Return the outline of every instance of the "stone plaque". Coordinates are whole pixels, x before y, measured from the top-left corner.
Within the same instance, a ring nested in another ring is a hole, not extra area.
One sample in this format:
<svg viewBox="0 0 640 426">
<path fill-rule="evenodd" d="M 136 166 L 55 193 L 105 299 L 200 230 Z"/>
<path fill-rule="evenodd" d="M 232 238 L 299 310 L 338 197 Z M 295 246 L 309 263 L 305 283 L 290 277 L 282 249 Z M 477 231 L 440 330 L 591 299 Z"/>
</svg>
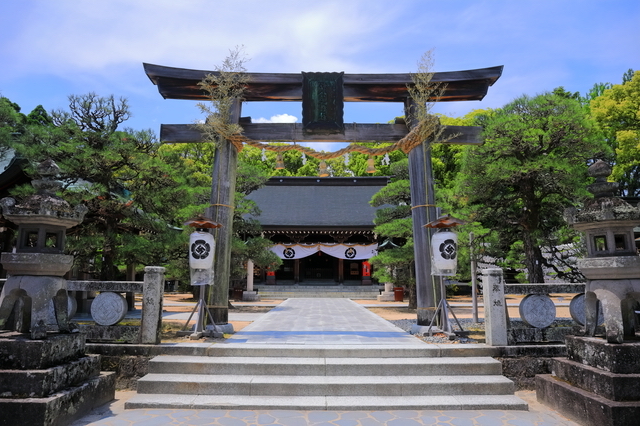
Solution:
<svg viewBox="0 0 640 426">
<path fill-rule="evenodd" d="M 549 326 L 554 322 L 556 315 L 556 309 L 555 305 L 549 296 L 545 295 L 539 295 L 531 294 L 524 297 L 519 306 L 519 311 L 521 319 L 529 326 L 537 328 L 544 328 Z"/>
<path fill-rule="evenodd" d="M 578 294 L 571 300 L 569 308 L 570 310 L 570 314 L 573 320 L 582 326 L 586 324 L 585 299 L 585 294 Z M 602 309 L 601 303 L 602 302 L 598 301 L 598 318 L 597 325 L 604 325 L 604 317 Z"/>
<path fill-rule="evenodd" d="M 114 325 L 123 320 L 128 310 L 126 299 L 121 294 L 110 292 L 102 292 L 93 300 L 91 307 L 91 314 L 95 322 L 100 325 L 109 326 Z"/>
<path fill-rule="evenodd" d="M 344 129 L 343 112 L 344 108 L 343 85 L 343 77 L 344 73 L 315 73 L 303 72 L 302 120 L 304 132 L 315 134 L 333 134 L 344 133 Z"/>
</svg>

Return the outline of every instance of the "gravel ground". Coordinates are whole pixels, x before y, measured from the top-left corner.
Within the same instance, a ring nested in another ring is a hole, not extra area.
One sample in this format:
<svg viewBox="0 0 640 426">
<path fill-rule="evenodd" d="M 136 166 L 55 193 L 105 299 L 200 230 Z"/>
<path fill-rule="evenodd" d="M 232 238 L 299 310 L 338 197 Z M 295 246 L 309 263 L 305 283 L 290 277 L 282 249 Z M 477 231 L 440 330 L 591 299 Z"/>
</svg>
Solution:
<svg viewBox="0 0 640 426">
<path fill-rule="evenodd" d="M 435 333 L 431 337 L 430 335 L 416 336 L 427 343 L 480 343 L 472 338 L 459 337 L 457 336 L 452 339 L 442 333 Z M 465 318 L 458 319 L 464 331 L 478 332 L 478 334 L 484 334 L 485 327 L 484 324 L 484 319 L 479 319 L 479 322 L 475 322 L 471 319 Z M 407 332 L 411 332 L 412 326 L 416 324 L 416 320 L 412 319 L 402 319 L 400 320 L 389 320 L 391 323 Z M 557 318 L 552 326 L 571 326 L 576 324 L 571 318 Z M 511 328 L 527 328 L 530 327 L 520 320 L 511 319 Z M 455 331 L 460 330 L 455 320 L 450 319 L 451 328 Z"/>
<path fill-rule="evenodd" d="M 446 335 L 442 333 L 435 333 L 431 336 L 428 335 L 416 336 L 427 343 L 447 343 L 451 344 L 460 343 L 479 343 L 475 339 L 456 336 L 452 340 Z M 484 333 L 484 321 L 482 318 L 479 322 L 475 322 L 471 319 L 462 318 L 458 320 L 464 330 L 480 331 L 480 332 Z M 412 319 L 402 319 L 400 320 L 390 320 L 391 323 L 407 332 L 411 332 L 412 326 L 416 324 L 417 321 Z M 450 320 L 451 327 L 453 331 L 460 330 L 455 320 Z"/>
</svg>

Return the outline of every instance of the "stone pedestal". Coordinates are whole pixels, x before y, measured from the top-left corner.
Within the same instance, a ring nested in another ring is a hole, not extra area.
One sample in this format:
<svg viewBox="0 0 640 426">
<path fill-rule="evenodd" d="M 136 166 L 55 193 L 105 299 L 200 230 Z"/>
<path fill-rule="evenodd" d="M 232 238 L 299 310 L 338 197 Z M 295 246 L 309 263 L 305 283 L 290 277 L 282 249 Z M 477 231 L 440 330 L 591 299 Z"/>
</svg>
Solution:
<svg viewBox="0 0 640 426">
<path fill-rule="evenodd" d="M 260 297 L 257 291 L 243 291 L 242 300 L 245 301 L 260 301 Z"/>
<path fill-rule="evenodd" d="M 85 343 L 84 336 L 80 334 L 61 334 L 49 333 L 46 340 L 31 340 L 28 335 L 15 332 L 0 331 L 0 414 L 0 426 L 66 425 L 85 415 L 93 409 L 113 399 L 115 395 L 115 373 L 100 373 L 100 357 L 95 355 L 85 356 Z"/>
<path fill-rule="evenodd" d="M 395 300 L 393 288 L 393 283 L 385 283 L 384 286 L 384 290 L 378 297 L 377 295 L 377 300 L 380 302 L 392 302 Z"/>
<path fill-rule="evenodd" d="M 377 297 L 377 301 L 382 302 L 391 302 L 395 301 L 394 293 L 393 291 L 389 292 L 385 291 L 378 296 Z"/>
<path fill-rule="evenodd" d="M 391 302 L 395 301 L 395 296 L 393 290 L 393 283 L 384 283 L 384 290 L 381 295 L 377 297 L 379 303 L 380 302 Z"/>
<path fill-rule="evenodd" d="M 536 375 L 536 392 L 538 400 L 585 426 L 623 426 L 637 424 L 640 417 L 640 341 L 626 341 L 622 344 L 612 344 L 601 338 L 593 337 L 567 336 L 566 341 L 568 358 L 556 358 L 552 360 L 552 375 Z"/>
</svg>

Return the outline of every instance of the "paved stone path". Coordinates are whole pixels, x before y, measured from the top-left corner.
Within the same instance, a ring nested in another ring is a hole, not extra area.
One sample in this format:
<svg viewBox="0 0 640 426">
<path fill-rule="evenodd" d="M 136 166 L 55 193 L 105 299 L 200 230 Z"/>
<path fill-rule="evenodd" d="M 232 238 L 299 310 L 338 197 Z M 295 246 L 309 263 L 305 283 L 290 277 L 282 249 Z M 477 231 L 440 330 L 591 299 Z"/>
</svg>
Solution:
<svg viewBox="0 0 640 426">
<path fill-rule="evenodd" d="M 262 345 L 266 344 L 329 345 L 424 345 L 424 343 L 349 299 L 309 299 L 288 299 L 251 324 L 229 338 L 225 344 L 241 343 Z"/>
<path fill-rule="evenodd" d="M 399 426 L 426 425 L 477 426 L 580 426 L 535 401 L 535 392 L 524 392 L 516 393 L 529 403 L 530 411 L 474 410 L 347 411 L 292 411 L 278 410 L 264 411 L 148 409 L 124 410 L 124 402 L 136 392 L 118 392 L 116 401 L 101 407 L 71 426 L 97 425 L 104 426 L 218 425 L 231 426 L 258 425 L 315 426 L 374 426 L 378 425 Z M 320 345 L 427 345 L 348 299 L 289 299 L 231 337 L 227 343 L 233 345 Z"/>
</svg>

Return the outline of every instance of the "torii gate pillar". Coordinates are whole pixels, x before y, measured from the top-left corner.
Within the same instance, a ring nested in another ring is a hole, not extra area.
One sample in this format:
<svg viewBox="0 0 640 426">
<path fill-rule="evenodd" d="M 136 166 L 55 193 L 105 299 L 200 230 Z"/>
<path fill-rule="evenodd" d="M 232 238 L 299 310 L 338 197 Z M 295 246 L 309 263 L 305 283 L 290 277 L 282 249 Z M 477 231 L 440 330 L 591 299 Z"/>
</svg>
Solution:
<svg viewBox="0 0 640 426">
<path fill-rule="evenodd" d="M 436 296 L 433 290 L 438 287 L 433 284 L 433 277 L 431 273 L 431 230 L 423 225 L 436 219 L 436 213 L 431 156 L 429 149 L 429 141 L 423 141 L 420 145 L 411 150 L 408 155 L 412 213 L 416 283 L 416 303 L 417 325 L 429 326 L 436 310 Z M 410 119 L 413 115 L 413 100 L 409 98 L 405 102 L 405 115 L 408 127 L 412 128 L 415 124 Z"/>
<path fill-rule="evenodd" d="M 214 285 L 210 286 L 210 293 L 206 296 L 207 303 L 215 324 L 228 324 L 228 300 L 230 272 L 231 246 L 233 231 L 234 204 L 238 157 L 238 152 L 235 146 L 228 140 L 221 140 L 216 147 L 212 176 L 212 188 L 209 207 L 206 211 L 206 216 L 223 225 L 212 230 L 216 242 L 214 262 Z M 241 102 L 237 99 L 233 106 L 230 119 L 230 123 L 238 123 L 241 109 Z"/>
</svg>

